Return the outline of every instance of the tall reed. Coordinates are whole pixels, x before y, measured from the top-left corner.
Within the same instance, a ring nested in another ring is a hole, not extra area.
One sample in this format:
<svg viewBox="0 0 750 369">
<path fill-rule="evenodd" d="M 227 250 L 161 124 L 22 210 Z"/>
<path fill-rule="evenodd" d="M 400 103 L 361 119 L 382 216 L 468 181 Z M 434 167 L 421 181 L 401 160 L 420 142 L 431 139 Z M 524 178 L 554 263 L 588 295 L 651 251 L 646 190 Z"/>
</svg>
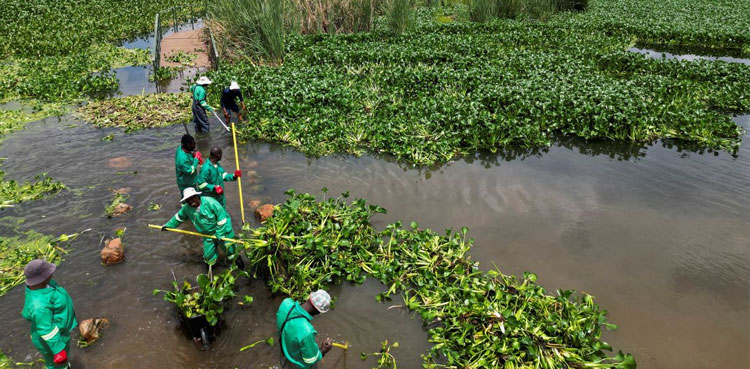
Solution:
<svg viewBox="0 0 750 369">
<path fill-rule="evenodd" d="M 277 63 L 283 60 L 286 30 L 284 22 L 286 14 L 289 10 L 288 0 L 216 0 L 209 3 L 208 10 L 211 28 L 220 36 L 218 41 L 225 55 L 247 56 L 271 63 Z"/>
<path fill-rule="evenodd" d="M 391 31 L 397 34 L 403 33 L 413 25 L 414 18 L 413 17 L 413 5 L 412 0 L 390 0 L 387 5 L 388 9 L 386 13 L 387 19 L 387 23 Z"/>
<path fill-rule="evenodd" d="M 498 0 L 474 0 L 471 4 L 469 11 L 469 17 L 471 21 L 482 23 L 489 21 L 497 16 L 498 8 Z"/>
</svg>

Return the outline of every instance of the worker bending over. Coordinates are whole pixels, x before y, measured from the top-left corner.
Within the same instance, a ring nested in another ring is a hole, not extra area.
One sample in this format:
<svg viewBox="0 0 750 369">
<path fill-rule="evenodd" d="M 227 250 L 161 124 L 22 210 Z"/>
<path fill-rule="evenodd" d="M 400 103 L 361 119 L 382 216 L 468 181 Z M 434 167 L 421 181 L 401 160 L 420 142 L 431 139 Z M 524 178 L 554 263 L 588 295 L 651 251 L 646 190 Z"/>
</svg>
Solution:
<svg viewBox="0 0 750 369">
<path fill-rule="evenodd" d="M 177 148 L 175 159 L 175 165 L 177 184 L 181 195 L 187 187 L 196 187 L 196 181 L 199 170 L 198 165 L 203 163 L 203 159 L 201 154 L 199 151 L 195 151 L 196 143 L 194 138 L 188 134 L 182 135 L 181 146 Z"/>
<path fill-rule="evenodd" d="M 316 332 L 311 322 L 314 316 L 328 311 L 330 307 L 331 297 L 325 290 L 319 290 L 310 294 L 309 298 L 302 304 L 295 302 L 291 297 L 283 300 L 277 312 L 277 328 L 281 349 L 281 368 L 296 368 L 307 369 L 316 367 L 316 365 L 332 347 L 332 340 L 328 337 L 318 345 L 315 341 Z"/>
<path fill-rule="evenodd" d="M 213 197 L 203 196 L 191 186 L 184 190 L 182 200 L 183 206 L 162 228 L 162 232 L 169 228 L 176 228 L 189 218 L 198 232 L 203 234 L 217 237 L 217 239 L 203 237 L 203 253 L 204 261 L 210 266 L 215 264 L 219 256 L 217 246 L 221 247 L 228 259 L 235 259 L 239 267 L 244 269 L 241 259 L 235 255 L 235 246 L 232 242 L 220 240 L 224 238 L 235 238 L 231 223 L 231 219 L 224 208 Z"/>
<path fill-rule="evenodd" d="M 35 259 L 28 263 L 23 271 L 26 279 L 25 302 L 22 312 L 22 316 L 31 323 L 31 339 L 33 344 L 42 355 L 47 369 L 60 369 L 69 367 L 68 354 L 70 347 L 70 336 L 72 331 L 78 324 L 70 295 L 52 279 L 56 266 L 41 259 Z"/>
<path fill-rule="evenodd" d="M 197 178 L 198 188 L 203 194 L 203 196 L 209 196 L 217 200 L 226 210 L 226 202 L 223 185 L 225 181 L 236 181 L 242 174 L 240 170 L 236 170 L 233 174 L 227 173 L 219 163 L 222 158 L 223 153 L 221 148 L 217 147 L 213 147 L 210 151 L 209 162 L 203 165 Z"/>
<path fill-rule="evenodd" d="M 239 85 L 236 81 L 232 81 L 228 88 L 223 89 L 220 102 L 227 124 L 230 124 L 231 117 L 230 112 L 235 112 L 238 118 L 238 122 L 242 123 L 243 117 L 243 112 L 246 109 L 242 92 Z M 238 107 L 236 100 L 238 97 L 243 110 Z"/>
</svg>

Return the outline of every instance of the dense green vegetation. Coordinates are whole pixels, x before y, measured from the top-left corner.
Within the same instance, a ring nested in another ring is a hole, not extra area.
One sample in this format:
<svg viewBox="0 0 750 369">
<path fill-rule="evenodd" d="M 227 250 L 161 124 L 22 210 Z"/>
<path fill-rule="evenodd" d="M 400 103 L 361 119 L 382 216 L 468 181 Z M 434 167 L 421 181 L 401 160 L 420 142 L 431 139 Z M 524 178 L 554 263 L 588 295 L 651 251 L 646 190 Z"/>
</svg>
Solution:
<svg viewBox="0 0 750 369">
<path fill-rule="evenodd" d="M 147 63 L 147 53 L 115 47 L 114 43 L 153 31 L 155 13 L 176 5 L 188 5 L 174 0 L 144 0 L 124 1 L 102 0 L 61 2 L 52 0 L 24 1 L 20 0 L 3 1 L 3 10 L 0 14 L 0 34 L 4 42 L 0 42 L 0 101 L 23 98 L 36 98 L 48 101 L 65 101 L 116 89 L 119 83 L 109 69 L 117 67 Z M 179 15 L 183 19 L 190 10 L 184 8 Z"/>
<path fill-rule="evenodd" d="M 249 91 L 245 100 L 252 124 L 239 132 L 244 139 L 262 139 L 286 143 L 314 156 L 337 152 L 361 153 L 367 150 L 378 153 L 387 153 L 417 164 L 441 163 L 472 150 L 493 150 L 510 145 L 525 147 L 545 147 L 558 135 L 597 139 L 649 142 L 661 137 L 699 143 L 703 147 L 736 151 L 742 132 L 730 119 L 730 112 L 750 112 L 750 66 L 704 61 L 697 62 L 652 60 L 626 51 L 636 36 L 591 28 L 602 21 L 600 3 L 591 3 L 597 10 L 592 13 L 564 13 L 545 22 L 506 20 L 477 23 L 466 21 L 438 23 L 430 10 L 420 10 L 416 29 L 400 36 L 389 32 L 331 35 L 288 36 L 284 64 L 278 67 L 260 66 L 248 61 L 238 61 L 213 74 L 210 99 L 218 100 L 220 89 L 234 78 Z"/>
<path fill-rule="evenodd" d="M 665 0 L 653 1 L 631 0 L 592 0 L 586 15 L 572 20 L 581 26 L 591 30 L 603 30 L 607 33 L 621 35 L 625 37 L 634 37 L 639 43 L 660 47 L 664 45 L 714 49 L 715 53 L 724 54 L 729 52 L 740 53 L 746 57 L 750 57 L 750 2 L 746 1 L 720 0 L 693 1 L 687 0 Z"/>
<path fill-rule="evenodd" d="M 575 295 L 573 291 L 559 290 L 552 296 L 536 283 L 536 275 L 526 272 L 521 280 L 497 270 L 482 271 L 468 254 L 472 244 L 465 227 L 458 233 L 448 230 L 442 233 L 420 228 L 413 221 L 410 227 L 403 227 L 400 222 L 388 225 L 384 231 L 378 232 L 371 226 L 370 217 L 385 210 L 362 200 L 346 203 L 346 195 L 317 201 L 312 195 L 296 193 L 290 189 L 289 197 L 261 227 L 254 229 L 245 226 L 243 236 L 255 240 L 245 251 L 259 275 L 266 275 L 269 289 L 301 299 L 311 291 L 347 281 L 360 284 L 369 276 L 383 283 L 388 290 L 376 296 L 377 301 L 389 300 L 394 295 L 400 296 L 404 307 L 418 314 L 427 328 L 433 346 L 424 359 L 424 368 L 550 368 L 576 367 L 599 368 L 635 368 L 636 364 L 632 356 L 619 353 L 610 359 L 604 353 L 612 348 L 601 340 L 602 327 L 613 329 L 617 327 L 607 322 L 606 311 L 601 310 L 590 295 Z M 390 359 L 381 357 L 389 365 Z"/>
</svg>

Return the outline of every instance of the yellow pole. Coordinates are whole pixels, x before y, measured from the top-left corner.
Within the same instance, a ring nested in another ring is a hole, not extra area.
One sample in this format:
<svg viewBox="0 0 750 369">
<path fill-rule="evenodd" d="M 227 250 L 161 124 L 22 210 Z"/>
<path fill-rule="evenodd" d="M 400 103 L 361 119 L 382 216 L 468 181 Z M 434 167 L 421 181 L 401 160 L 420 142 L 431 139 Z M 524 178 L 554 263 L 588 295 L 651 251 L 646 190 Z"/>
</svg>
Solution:
<svg viewBox="0 0 750 369">
<path fill-rule="evenodd" d="M 222 240 L 223 241 L 227 241 L 235 243 L 239 243 L 249 245 L 247 242 L 239 240 L 227 238 L 217 238 L 216 236 L 203 234 L 195 232 L 184 230 L 172 228 L 166 228 L 166 230 L 173 232 L 181 233 L 190 235 Z M 156 229 L 160 229 L 163 227 L 158 225 L 148 224 L 148 227 Z"/>
<path fill-rule="evenodd" d="M 340 348 L 346 350 L 348 350 L 349 347 L 348 342 L 345 344 L 338 343 L 336 342 L 332 342 L 332 346 Z"/>
<path fill-rule="evenodd" d="M 233 141 L 235 156 L 236 170 L 240 170 L 239 164 L 239 160 L 237 147 L 236 134 L 235 126 L 234 122 L 231 123 L 232 131 Z M 243 200 L 242 191 L 241 178 L 237 178 L 240 203 L 242 224 L 245 224 L 244 204 Z"/>
</svg>

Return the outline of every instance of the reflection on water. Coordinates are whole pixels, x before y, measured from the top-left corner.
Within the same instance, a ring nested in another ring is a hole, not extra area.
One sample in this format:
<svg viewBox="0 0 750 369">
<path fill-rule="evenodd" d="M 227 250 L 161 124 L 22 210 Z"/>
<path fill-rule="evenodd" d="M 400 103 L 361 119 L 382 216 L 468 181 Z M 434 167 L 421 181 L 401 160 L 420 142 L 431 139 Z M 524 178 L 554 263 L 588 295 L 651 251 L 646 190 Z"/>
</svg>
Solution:
<svg viewBox="0 0 750 369">
<path fill-rule="evenodd" d="M 643 54 L 651 58 L 658 59 L 673 59 L 690 61 L 699 60 L 717 60 L 732 63 L 738 63 L 750 65 L 750 59 L 727 56 L 715 56 L 695 54 L 691 54 L 689 50 L 685 51 L 681 54 L 664 51 L 659 51 L 647 48 L 631 47 L 627 51 Z"/>
<path fill-rule="evenodd" d="M 308 158 L 289 148 L 257 142 L 240 145 L 241 167 L 258 173 L 243 180 L 245 200 L 284 201 L 283 191 L 291 187 L 319 195 L 322 186 L 334 193 L 346 191 L 389 209 L 374 219 L 377 228 L 399 219 L 435 229 L 469 227 L 476 244 L 470 253 L 486 269 L 494 262 L 507 275 L 533 271 L 550 291 L 560 287 L 592 293 L 621 328 L 604 336 L 615 348 L 635 354 L 640 368 L 749 367 L 750 284 L 748 231 L 750 224 L 750 149 L 744 144 L 735 157 L 723 152 L 716 156 L 670 149 L 661 145 L 586 143 L 575 140 L 563 140 L 541 151 L 505 150 L 498 154 L 481 153 L 437 167 L 415 169 L 386 157 L 336 155 L 317 159 Z M 231 305 L 226 314 L 226 327 L 211 352 L 199 352 L 180 330 L 173 306 L 150 293 L 155 288 L 169 288 L 173 271 L 178 278 L 192 278 L 202 271 L 199 239 L 148 230 L 145 223 L 163 224 L 177 209 L 177 194 L 172 167 L 174 151 L 184 128 L 177 126 L 116 136 L 112 143 L 100 140 L 117 129 L 95 129 L 82 123 L 70 129 L 71 117 L 30 124 L 27 129 L 7 137 L 0 149 L 0 157 L 10 158 L 2 166 L 11 178 L 29 179 L 44 170 L 70 187 L 56 197 L 1 211 L 0 215 L 24 217 L 21 229 L 36 229 L 50 234 L 69 233 L 88 228 L 95 230 L 75 240 L 56 277 L 73 295 L 79 317 L 109 316 L 114 323 L 98 344 L 76 352 L 78 368 L 173 367 L 190 368 L 267 367 L 276 363 L 279 348 L 261 345 L 240 353 L 239 347 L 275 335 L 274 313 L 283 296 L 271 296 L 260 281 L 243 281 L 239 292 L 256 298 L 250 309 Z M 373 363 L 360 361 L 357 353 L 378 351 L 381 340 L 398 341 L 401 347 L 394 352 L 401 368 L 420 368 L 420 355 L 428 349 L 427 336 L 419 321 L 400 309 L 376 302 L 373 297 L 385 287 L 371 281 L 362 286 L 341 285 L 331 291 L 338 299 L 336 309 L 314 321 L 320 335 L 348 341 L 354 346 L 347 355 L 334 350 L 321 368 L 371 368 Z M 0 350 L 11 351 L 17 360 L 36 353 L 27 340 L 28 326 L 19 316 L 24 290 L 18 287 L 0 299 L 0 315 L 7 333 L 0 337 Z M 104 268 L 99 261 L 100 240 L 122 226 L 128 229 L 125 235 L 126 263 Z M 131 214 L 107 220 L 103 213 L 115 188 L 131 187 Z M 225 165 L 233 161 L 230 136 L 215 126 L 212 135 L 199 138 L 198 147 L 204 153 L 214 144 L 225 148 Z M 227 186 L 229 209 L 237 226 L 240 218 L 235 183 Z M 111 158 L 130 157 L 133 166 L 114 170 L 106 165 Z M 750 115 L 735 120 L 750 129 Z M 150 202 L 163 204 L 159 211 L 147 210 Z"/>
</svg>

